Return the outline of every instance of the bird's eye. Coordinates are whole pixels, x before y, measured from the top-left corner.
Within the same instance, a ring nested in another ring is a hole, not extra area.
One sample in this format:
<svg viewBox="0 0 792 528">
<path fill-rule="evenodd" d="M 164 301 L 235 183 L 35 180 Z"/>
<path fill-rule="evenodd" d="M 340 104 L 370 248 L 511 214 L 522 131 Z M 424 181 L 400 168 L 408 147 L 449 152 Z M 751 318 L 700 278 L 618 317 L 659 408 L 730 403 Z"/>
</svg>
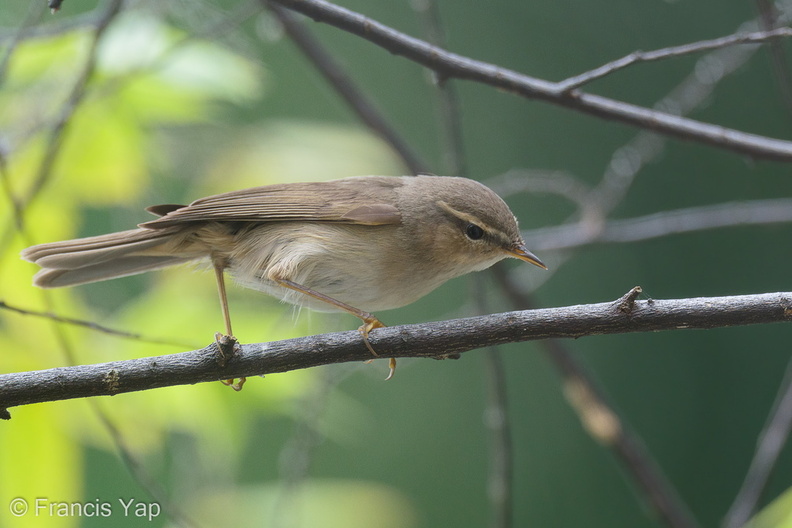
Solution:
<svg viewBox="0 0 792 528">
<path fill-rule="evenodd" d="M 472 240 L 479 240 L 484 236 L 484 232 L 482 228 L 475 224 L 471 223 L 465 227 L 465 233 L 468 238 Z"/>
</svg>

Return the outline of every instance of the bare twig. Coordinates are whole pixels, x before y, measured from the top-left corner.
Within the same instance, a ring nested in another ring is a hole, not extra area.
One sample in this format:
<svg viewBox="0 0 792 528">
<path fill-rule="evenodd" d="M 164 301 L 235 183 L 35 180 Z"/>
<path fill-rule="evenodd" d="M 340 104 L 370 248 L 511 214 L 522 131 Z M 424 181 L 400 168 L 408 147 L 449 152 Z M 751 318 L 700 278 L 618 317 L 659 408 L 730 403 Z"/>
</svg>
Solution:
<svg viewBox="0 0 792 528">
<path fill-rule="evenodd" d="M 501 191 L 553 192 L 573 201 L 578 207 L 574 222 L 552 228 L 532 231 L 528 235 L 530 246 L 537 250 L 548 249 L 569 249 L 588 244 L 639 240 L 683 232 L 745 224 L 761 224 L 788 221 L 792 202 L 776 201 L 752 202 L 665 212 L 640 218 L 606 222 L 607 216 L 625 197 L 640 170 L 663 152 L 667 138 L 651 132 L 641 131 L 627 143 L 615 151 L 600 183 L 593 190 L 579 184 L 574 177 L 551 173 L 544 177 L 535 175 L 533 171 L 517 171 L 507 175 L 493 183 Z M 744 46 L 714 50 L 698 60 L 693 72 L 655 106 L 677 114 L 686 114 L 699 106 L 710 97 L 718 82 L 742 67 L 755 52 L 757 48 Z M 759 23 L 752 21 L 740 26 L 744 30 L 755 27 Z M 709 71 L 718 72 L 706 75 L 700 73 Z"/>
<path fill-rule="evenodd" d="M 443 77 L 432 72 L 432 79 L 438 88 L 436 91 L 439 113 L 438 117 L 443 130 L 443 150 L 447 167 L 446 174 L 468 177 L 461 116 L 461 108 L 454 84 Z M 433 0 L 413 0 L 411 4 L 416 12 L 420 15 L 420 20 L 423 24 L 428 41 L 432 44 L 442 48 L 446 47 L 445 35 L 437 2 Z"/>
<path fill-rule="evenodd" d="M 668 211 L 637 217 L 607 221 L 601 230 L 594 231 L 577 223 L 525 231 L 523 235 L 528 246 L 537 251 L 564 250 L 595 244 L 636 242 L 666 236 L 721 228 L 752 225 L 767 225 L 792 222 L 792 199 L 784 198 L 727 203 Z"/>
<path fill-rule="evenodd" d="M 264 5 L 268 7 L 282 25 L 285 31 L 310 62 L 355 113 L 359 119 L 392 148 L 413 174 L 428 171 L 428 166 L 394 129 L 370 100 L 352 80 L 350 76 L 313 35 L 284 8 L 268 0 L 260 0 Z"/>
<path fill-rule="evenodd" d="M 532 77 L 504 68 L 447 51 L 400 32 L 360 14 L 322 0 L 269 0 L 302 13 L 318 21 L 328 23 L 372 42 L 395 54 L 401 55 L 434 71 L 443 78 L 458 78 L 487 84 L 528 98 L 541 100 L 602 118 L 621 122 L 682 139 L 697 141 L 757 158 L 792 161 L 792 142 L 761 136 L 702 122 L 576 90 L 569 92 L 563 90 L 560 84 Z"/>
<path fill-rule="evenodd" d="M 599 387 L 591 382 L 592 376 L 557 339 L 542 342 L 542 346 L 564 376 L 564 392 L 581 419 L 583 425 L 590 435 L 605 446 L 611 449 L 633 480 L 645 499 L 662 518 L 667 526 L 674 528 L 694 528 L 698 526 L 688 507 L 679 497 L 674 487 L 669 483 L 638 435 L 631 431 L 614 409 L 603 392 Z"/>
<path fill-rule="evenodd" d="M 166 339 L 154 339 L 146 337 L 142 334 L 113 329 L 94 322 L 73 318 L 58 315 L 50 311 L 40 311 L 25 309 L 11 305 L 0 299 L 0 308 L 20 314 L 25 315 L 49 319 L 55 322 L 82 327 L 92 330 L 123 338 L 135 340 L 152 344 L 157 344 L 175 346 L 182 348 L 192 346 L 182 342 Z"/>
<path fill-rule="evenodd" d="M 279 492 L 274 505 L 271 521 L 267 524 L 273 528 L 292 527 L 300 524 L 300 508 L 298 507 L 301 488 L 309 477 L 314 452 L 323 439 L 322 435 L 321 421 L 326 411 L 331 393 L 351 371 L 343 371 L 337 370 L 327 370 L 320 375 L 317 383 L 299 402 L 299 415 L 294 418 L 294 426 L 291 435 L 283 444 L 278 457 Z"/>
<path fill-rule="evenodd" d="M 630 315 L 620 312 L 612 302 L 547 309 L 513 312 L 438 322 L 377 329 L 369 337 L 370 344 L 384 357 L 434 357 L 460 353 L 497 344 L 552 338 L 694 328 L 710 328 L 792 321 L 792 293 L 770 293 L 756 295 L 668 300 L 637 301 Z M 48 370 L 0 375 L 0 417 L 9 419 L 8 408 L 26 404 L 92 396 L 109 395 L 183 384 L 276 373 L 334 363 L 371 360 L 370 353 L 357 332 L 351 331 L 273 342 L 246 345 L 221 368 L 216 362 L 217 350 L 215 342 L 203 349 L 171 355 L 112 362 L 94 365 L 55 368 Z"/>
<path fill-rule="evenodd" d="M 788 112 L 792 115 L 792 75 L 784 48 L 779 40 L 774 40 L 770 42 L 769 50 L 771 57 L 774 71 L 778 85 L 781 98 L 786 107 Z M 755 0 L 760 14 L 760 23 L 762 28 L 766 30 L 773 30 L 779 23 L 779 18 L 777 10 L 770 0 Z M 778 28 L 788 30 L 791 28 Z"/>
<path fill-rule="evenodd" d="M 755 453 L 744 482 L 727 515 L 723 524 L 723 528 L 739 528 L 746 523 L 754 511 L 789 436 L 792 425 L 792 363 L 789 363 L 786 374 L 780 386 L 777 397 L 764 428 L 759 436 Z"/>
<path fill-rule="evenodd" d="M 792 28 L 783 27 L 771 30 L 734 34 L 720 38 L 702 41 L 650 51 L 635 51 L 623 57 L 581 74 L 558 82 L 563 91 L 571 91 L 595 80 L 611 74 L 638 62 L 646 62 L 666 59 L 722 48 L 739 44 L 759 44 L 792 36 Z"/>
<path fill-rule="evenodd" d="M 176 503 L 169 498 L 161 486 L 137 457 L 128 445 L 123 435 L 109 416 L 95 401 L 91 401 L 92 410 L 109 434 L 123 463 L 133 478 L 162 508 L 167 514 L 169 521 L 183 528 L 190 528 L 198 526 Z"/>
<path fill-rule="evenodd" d="M 22 214 L 23 208 L 19 200 L 13 191 L 8 170 L 7 157 L 7 152 L 8 147 L 4 138 L 0 136 L 0 187 L 10 205 L 10 210 L 13 221 L 10 225 L 12 225 L 21 230 L 22 226 Z M 32 25 L 43 13 L 43 4 L 38 2 L 30 5 L 27 18 L 20 25 L 9 38 L 6 44 L 6 49 L 0 62 L 0 84 L 4 83 L 8 66 L 19 42 L 23 40 L 23 34 L 26 28 Z"/>
<path fill-rule="evenodd" d="M 486 184 L 493 189 L 496 193 L 505 198 L 518 193 L 545 194 L 551 194 L 560 196 L 574 203 L 581 209 L 588 206 L 587 200 L 591 191 L 590 186 L 566 171 L 560 170 L 520 169 L 513 169 L 502 174 L 486 180 Z"/>
<path fill-rule="evenodd" d="M 22 230 L 22 207 L 12 188 L 11 181 L 8 169 L 7 160 L 4 150 L 5 145 L 0 142 L 0 190 L 9 204 L 12 219 L 12 223 L 17 229 Z"/>
<path fill-rule="evenodd" d="M 501 351 L 498 347 L 490 347 L 486 352 L 488 398 L 485 420 L 486 425 L 490 433 L 490 466 L 488 484 L 488 496 L 490 504 L 490 528 L 509 528 L 513 525 L 514 511 L 513 507 L 514 501 L 513 482 L 514 464 L 511 419 L 509 413 L 509 399 L 507 379 Z"/>
<path fill-rule="evenodd" d="M 740 46 L 714 50 L 697 60 L 692 72 L 671 91 L 654 105 L 655 108 L 677 115 L 686 115 L 710 99 L 720 81 L 742 68 L 755 53 L 758 48 L 754 46 Z M 602 179 L 589 198 L 589 212 L 596 211 L 602 219 L 619 204 L 627 193 L 637 174 L 646 164 L 660 156 L 665 148 L 666 138 L 650 131 L 641 131 L 631 140 L 615 151 Z M 740 29 L 758 28 L 758 22 L 750 21 L 741 25 Z"/>
<path fill-rule="evenodd" d="M 512 437 L 512 417 L 509 411 L 510 404 L 509 386 L 501 347 L 491 345 L 484 353 L 487 396 L 484 422 L 489 433 L 489 469 L 487 491 L 490 509 L 488 528 L 511 528 L 514 523 L 514 449 Z M 473 281 L 474 296 L 478 313 L 487 313 L 486 288 L 484 281 Z"/>
</svg>

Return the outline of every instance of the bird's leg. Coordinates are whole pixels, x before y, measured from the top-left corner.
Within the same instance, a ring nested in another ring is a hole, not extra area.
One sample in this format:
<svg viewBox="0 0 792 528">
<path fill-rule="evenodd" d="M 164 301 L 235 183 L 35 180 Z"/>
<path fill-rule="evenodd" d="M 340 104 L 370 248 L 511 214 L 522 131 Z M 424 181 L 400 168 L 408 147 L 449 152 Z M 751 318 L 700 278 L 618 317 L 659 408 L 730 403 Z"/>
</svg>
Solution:
<svg viewBox="0 0 792 528">
<path fill-rule="evenodd" d="M 233 356 L 239 346 L 238 341 L 233 335 L 225 285 L 224 275 L 224 271 L 227 266 L 227 259 L 213 256 L 212 260 L 214 268 L 221 307 L 226 329 L 226 334 L 216 333 L 215 337 L 220 353 L 221 366 L 224 366 L 227 359 Z M 231 387 L 236 391 L 241 391 L 246 379 L 246 377 L 242 377 L 235 384 L 235 379 L 221 380 L 223 384 Z"/>
<path fill-rule="evenodd" d="M 373 315 L 333 298 L 287 279 L 272 277 L 270 278 L 281 286 L 307 295 L 321 301 L 325 302 L 362 320 L 363 323 L 358 330 L 361 334 L 365 345 L 373 356 L 378 357 L 380 356 L 375 352 L 368 339 L 369 332 L 374 329 L 386 326 Z M 396 366 L 396 362 L 395 358 L 390 358 L 389 363 L 389 373 L 386 380 L 392 379 Z"/>
<path fill-rule="evenodd" d="M 227 265 L 226 259 L 214 258 L 213 262 L 219 297 L 226 330 L 226 336 L 233 338 L 230 314 L 228 306 L 227 296 L 224 277 L 224 271 Z"/>
</svg>

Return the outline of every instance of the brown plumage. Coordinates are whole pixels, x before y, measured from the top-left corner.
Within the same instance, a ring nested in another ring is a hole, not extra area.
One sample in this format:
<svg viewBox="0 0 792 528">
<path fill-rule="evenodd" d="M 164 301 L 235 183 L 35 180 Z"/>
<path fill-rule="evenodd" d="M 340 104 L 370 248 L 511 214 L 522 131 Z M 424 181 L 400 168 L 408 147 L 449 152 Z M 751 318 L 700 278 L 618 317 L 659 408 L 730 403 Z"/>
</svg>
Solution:
<svg viewBox="0 0 792 528">
<path fill-rule="evenodd" d="M 22 257 L 43 267 L 33 281 L 39 287 L 48 288 L 69 286 L 136 274 L 199 259 L 210 260 L 216 269 L 228 334 L 232 334 L 224 296 L 223 271 L 228 271 L 242 285 L 266 292 L 285 301 L 319 310 L 344 310 L 364 320 L 363 333 L 382 325 L 370 312 L 409 304 L 451 278 L 485 268 L 506 257 L 514 257 L 545 267 L 523 244 L 514 215 L 499 196 L 478 182 L 463 178 L 431 176 L 401 177 L 368 176 L 321 182 L 281 184 L 259 187 L 202 198 L 186 206 L 167 204 L 147 208 L 161 217 L 141 224 L 137 229 L 93 237 L 34 246 L 23 251 Z"/>
</svg>

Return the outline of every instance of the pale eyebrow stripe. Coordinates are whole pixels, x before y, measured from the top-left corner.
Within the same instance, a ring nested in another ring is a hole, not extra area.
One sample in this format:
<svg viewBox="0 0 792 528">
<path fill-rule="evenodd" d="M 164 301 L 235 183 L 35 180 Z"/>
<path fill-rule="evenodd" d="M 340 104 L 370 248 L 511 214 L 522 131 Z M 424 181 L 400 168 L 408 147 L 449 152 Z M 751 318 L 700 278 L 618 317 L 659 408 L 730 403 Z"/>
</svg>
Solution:
<svg viewBox="0 0 792 528">
<path fill-rule="evenodd" d="M 494 228 L 473 215 L 457 210 L 444 201 L 439 200 L 435 203 L 442 209 L 454 216 L 465 222 L 469 222 L 479 226 L 492 236 L 505 244 L 513 242 L 500 230 Z"/>
</svg>

